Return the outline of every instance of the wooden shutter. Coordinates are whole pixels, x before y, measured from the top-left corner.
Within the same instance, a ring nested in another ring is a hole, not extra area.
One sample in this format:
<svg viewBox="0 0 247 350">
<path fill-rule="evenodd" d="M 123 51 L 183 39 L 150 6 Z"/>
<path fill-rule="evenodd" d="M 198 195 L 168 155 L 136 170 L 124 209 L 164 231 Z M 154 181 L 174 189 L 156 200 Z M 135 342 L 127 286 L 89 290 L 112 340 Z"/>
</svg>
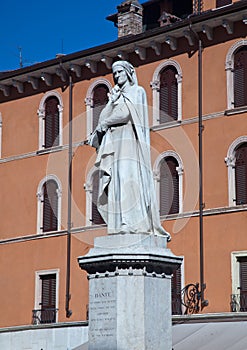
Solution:
<svg viewBox="0 0 247 350">
<path fill-rule="evenodd" d="M 240 311 L 247 311 L 247 257 L 243 257 L 238 259 L 239 264 L 239 268 L 240 292 Z"/>
<path fill-rule="evenodd" d="M 244 144 L 243 144 L 237 149 L 235 155 L 236 159 L 235 168 L 235 176 L 236 196 L 236 204 L 239 205 L 243 204 L 247 204 L 247 145 L 245 142 Z"/>
<path fill-rule="evenodd" d="M 59 102 L 57 98 L 53 96 L 52 96 L 48 98 L 47 97 L 45 104 L 45 148 L 47 148 L 59 145 L 59 113 L 58 106 Z"/>
<path fill-rule="evenodd" d="M 244 46 L 237 51 L 234 57 L 234 107 L 240 107 L 246 105 L 247 105 L 247 46 Z"/>
<path fill-rule="evenodd" d="M 94 173 L 93 177 L 93 181 L 92 200 L 92 223 L 95 224 L 104 224 L 104 221 L 99 212 L 97 208 L 98 195 L 99 183 L 99 171 L 98 171 Z"/>
<path fill-rule="evenodd" d="M 49 180 L 44 184 L 43 189 L 43 195 L 44 199 L 43 206 L 43 232 L 56 231 L 58 228 L 58 222 L 57 218 L 58 214 L 58 197 L 57 190 L 58 188 L 56 182 L 52 180 Z"/>
<path fill-rule="evenodd" d="M 41 281 L 42 285 L 41 292 L 41 322 L 44 323 L 50 323 L 55 322 L 56 310 L 56 274 L 47 274 L 49 275 L 44 275 L 40 276 Z"/>
<path fill-rule="evenodd" d="M 107 93 L 108 95 L 109 90 L 107 86 L 103 84 L 100 84 L 96 86 L 93 92 L 93 130 L 95 129 L 98 123 L 99 117 L 100 114 L 105 105 L 107 104 L 108 100 Z"/>
<path fill-rule="evenodd" d="M 181 295 L 181 265 L 178 269 L 173 272 L 173 275 L 171 280 L 171 284 L 172 302 L 172 314 L 174 315 L 178 314 L 182 314 Z"/>
<path fill-rule="evenodd" d="M 160 75 L 160 95 L 159 93 L 160 99 L 160 123 L 164 123 L 173 120 L 177 120 L 178 116 L 178 86 L 176 76 L 177 72 L 174 66 L 169 66 L 163 70 Z"/>
<path fill-rule="evenodd" d="M 163 159 L 160 166 L 160 215 L 174 214 L 179 212 L 179 177 L 176 169 L 178 166 L 176 159 L 172 157 L 168 157 Z"/>
<path fill-rule="evenodd" d="M 216 0 L 216 7 L 221 7 L 232 3 L 232 0 Z"/>
</svg>

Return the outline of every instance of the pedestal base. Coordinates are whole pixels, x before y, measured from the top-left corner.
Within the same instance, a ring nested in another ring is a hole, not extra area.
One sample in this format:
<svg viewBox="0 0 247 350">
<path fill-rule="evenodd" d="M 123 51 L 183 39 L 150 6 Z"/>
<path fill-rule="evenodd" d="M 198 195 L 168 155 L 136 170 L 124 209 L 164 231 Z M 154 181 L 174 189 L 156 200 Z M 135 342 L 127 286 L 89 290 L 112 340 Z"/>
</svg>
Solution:
<svg viewBox="0 0 247 350">
<path fill-rule="evenodd" d="M 120 234 L 95 238 L 95 246 L 87 255 L 78 258 L 80 267 L 88 272 L 89 276 L 89 350 L 171 350 L 172 346 L 171 313 L 171 276 L 173 271 L 178 268 L 182 261 L 181 257 L 174 256 L 166 246 L 166 238 L 142 234 L 136 235 Z"/>
</svg>

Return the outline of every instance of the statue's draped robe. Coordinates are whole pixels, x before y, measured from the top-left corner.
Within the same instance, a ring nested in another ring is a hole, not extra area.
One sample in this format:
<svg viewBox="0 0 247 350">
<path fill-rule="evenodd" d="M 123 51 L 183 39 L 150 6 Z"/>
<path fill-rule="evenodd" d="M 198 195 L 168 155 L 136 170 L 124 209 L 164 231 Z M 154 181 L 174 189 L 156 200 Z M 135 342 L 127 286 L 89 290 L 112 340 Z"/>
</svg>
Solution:
<svg viewBox="0 0 247 350">
<path fill-rule="evenodd" d="M 109 234 L 120 233 L 144 233 L 164 235 L 169 235 L 160 224 L 158 210 L 156 204 L 155 192 L 151 167 L 150 154 L 150 142 L 148 118 L 146 94 L 143 88 L 136 85 L 128 86 L 127 91 L 122 91 L 118 100 L 112 104 L 112 101 L 105 107 L 100 116 L 99 121 L 99 125 L 106 125 L 106 132 L 102 134 L 96 132 L 93 137 L 91 144 L 98 148 L 98 152 L 95 166 L 100 170 L 99 193 L 97 206 L 100 213 L 107 225 Z"/>
</svg>

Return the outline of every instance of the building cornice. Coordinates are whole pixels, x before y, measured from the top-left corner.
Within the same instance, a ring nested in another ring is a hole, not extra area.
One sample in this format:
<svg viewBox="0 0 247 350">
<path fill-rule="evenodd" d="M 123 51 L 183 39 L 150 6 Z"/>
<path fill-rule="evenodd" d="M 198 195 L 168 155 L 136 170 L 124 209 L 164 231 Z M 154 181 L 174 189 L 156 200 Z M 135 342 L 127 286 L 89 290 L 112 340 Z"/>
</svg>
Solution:
<svg viewBox="0 0 247 350">
<path fill-rule="evenodd" d="M 187 40 L 188 46 L 187 51 L 192 49 L 194 40 L 193 33 L 201 33 L 205 36 L 205 40 L 212 41 L 214 37 L 214 29 L 217 27 L 224 27 L 229 38 L 234 34 L 234 22 L 241 22 L 246 23 L 247 13 L 247 1 L 243 0 L 222 8 L 204 12 L 166 26 L 161 27 L 146 31 L 140 34 L 124 37 L 112 42 L 67 55 L 60 55 L 54 59 L 16 70 L 3 73 L 0 74 L 0 93 L 5 101 L 14 93 L 14 97 L 17 98 L 28 92 L 28 94 L 35 93 L 51 88 L 51 86 L 65 86 L 68 74 L 72 74 L 78 80 L 88 79 L 102 73 L 102 68 L 105 73 L 110 70 L 111 62 L 118 59 L 127 59 L 129 55 L 135 54 L 140 61 L 140 64 L 144 64 L 147 60 L 146 49 L 152 49 L 157 58 L 160 56 L 160 45 L 164 45 L 164 50 L 174 55 L 180 50 L 179 41 L 182 38 Z"/>
</svg>

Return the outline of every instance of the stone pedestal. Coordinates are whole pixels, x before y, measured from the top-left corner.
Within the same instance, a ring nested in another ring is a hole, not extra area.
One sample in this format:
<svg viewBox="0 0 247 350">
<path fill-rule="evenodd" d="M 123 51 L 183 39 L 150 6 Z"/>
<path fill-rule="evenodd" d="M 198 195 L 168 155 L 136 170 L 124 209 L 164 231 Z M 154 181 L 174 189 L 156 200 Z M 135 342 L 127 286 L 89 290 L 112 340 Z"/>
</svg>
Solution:
<svg viewBox="0 0 247 350">
<path fill-rule="evenodd" d="M 79 266 L 88 272 L 89 284 L 89 350 L 172 350 L 171 309 L 171 276 L 174 270 L 178 268 L 182 261 L 182 257 L 176 257 L 166 246 L 166 238 L 141 234 L 120 234 L 96 238 L 95 245 L 86 256 L 78 257 Z"/>
</svg>

